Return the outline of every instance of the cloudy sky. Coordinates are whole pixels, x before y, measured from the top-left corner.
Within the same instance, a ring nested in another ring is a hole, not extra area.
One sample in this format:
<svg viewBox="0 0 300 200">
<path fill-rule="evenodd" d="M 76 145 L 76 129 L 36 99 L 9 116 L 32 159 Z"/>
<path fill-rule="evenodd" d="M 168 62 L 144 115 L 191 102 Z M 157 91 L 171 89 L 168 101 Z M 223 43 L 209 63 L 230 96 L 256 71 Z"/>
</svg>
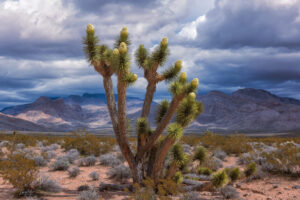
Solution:
<svg viewBox="0 0 300 200">
<path fill-rule="evenodd" d="M 159 0 L 155 1 L 143 0 L 53 0 L 49 1 L 39 0 L 1 0 L 0 8 L 0 109 L 6 106 L 30 102 L 42 95 L 47 96 L 65 96 L 70 94 L 95 93 L 103 92 L 102 79 L 86 61 L 83 53 L 81 40 L 85 33 L 85 28 L 88 23 L 94 24 L 96 32 L 103 44 L 112 45 L 122 27 L 127 26 L 129 30 L 132 43 L 131 49 L 135 49 L 141 42 L 150 49 L 154 48 L 164 36 L 168 36 L 171 53 L 166 67 L 178 59 L 182 59 L 184 64 L 183 70 L 187 72 L 190 78 L 197 77 L 200 82 L 199 93 L 204 94 L 211 90 L 218 90 L 228 93 L 246 87 L 265 89 L 278 95 L 292 97 L 300 99 L 300 0 L 169 0 Z M 146 82 L 141 73 L 133 62 L 132 68 L 140 77 L 135 85 L 127 92 L 133 96 L 143 97 Z M 167 84 L 160 84 L 155 99 L 160 99 L 168 96 Z"/>
</svg>

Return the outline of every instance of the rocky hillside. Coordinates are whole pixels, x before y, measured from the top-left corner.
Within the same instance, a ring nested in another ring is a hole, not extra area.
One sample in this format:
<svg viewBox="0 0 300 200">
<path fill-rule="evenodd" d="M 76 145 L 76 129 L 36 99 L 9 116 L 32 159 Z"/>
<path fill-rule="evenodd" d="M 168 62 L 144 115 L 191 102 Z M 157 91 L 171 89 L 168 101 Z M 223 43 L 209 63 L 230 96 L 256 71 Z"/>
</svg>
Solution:
<svg viewBox="0 0 300 200">
<path fill-rule="evenodd" d="M 199 100 L 203 102 L 205 109 L 204 113 L 189 127 L 189 132 L 201 132 L 207 129 L 220 132 L 279 132 L 300 131 L 300 101 L 295 99 L 279 97 L 266 91 L 247 88 L 236 91 L 231 94 L 227 94 L 217 91 L 212 91 L 205 95 L 198 95 Z M 24 105 L 9 107 L 2 110 L 2 115 L 16 121 L 14 125 L 8 125 L 0 121 L 0 130 L 22 129 L 22 124 L 18 120 L 36 125 L 32 130 L 42 126 L 52 130 L 67 131 L 83 128 L 93 130 L 111 129 L 111 121 L 107 110 L 105 94 L 83 94 L 82 96 L 76 95 L 71 95 L 65 98 L 59 98 L 53 99 L 45 97 L 41 97 L 32 103 Z M 141 108 L 143 104 L 143 100 L 138 98 L 128 97 L 127 102 L 128 117 L 131 119 L 133 125 L 136 118 L 140 116 Z M 154 123 L 154 117 L 157 104 L 153 103 L 150 115 L 150 119 L 152 126 Z"/>
</svg>

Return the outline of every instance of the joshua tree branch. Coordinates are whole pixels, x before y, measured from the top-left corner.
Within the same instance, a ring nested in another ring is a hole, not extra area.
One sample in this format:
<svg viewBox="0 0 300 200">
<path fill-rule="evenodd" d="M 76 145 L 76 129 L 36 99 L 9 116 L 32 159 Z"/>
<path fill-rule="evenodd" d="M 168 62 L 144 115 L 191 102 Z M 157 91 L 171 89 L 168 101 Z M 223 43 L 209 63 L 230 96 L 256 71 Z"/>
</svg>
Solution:
<svg viewBox="0 0 300 200">
<path fill-rule="evenodd" d="M 177 108 L 184 97 L 186 95 L 183 93 L 173 97 L 172 102 L 171 102 L 167 112 L 163 118 L 161 122 L 157 127 L 154 133 L 150 136 L 148 141 L 146 145 L 138 152 L 137 153 L 136 159 L 138 160 L 144 156 L 145 152 L 149 151 L 153 146 L 159 137 L 167 126 L 171 120 Z"/>
</svg>

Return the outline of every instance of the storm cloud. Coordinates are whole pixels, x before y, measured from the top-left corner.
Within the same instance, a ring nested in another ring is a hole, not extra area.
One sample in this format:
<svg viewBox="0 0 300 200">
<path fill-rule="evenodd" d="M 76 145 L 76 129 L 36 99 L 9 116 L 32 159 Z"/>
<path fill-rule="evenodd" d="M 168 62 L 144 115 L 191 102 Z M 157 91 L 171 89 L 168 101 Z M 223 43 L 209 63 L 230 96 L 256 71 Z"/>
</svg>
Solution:
<svg viewBox="0 0 300 200">
<path fill-rule="evenodd" d="M 94 24 L 101 43 L 112 45 L 121 28 L 126 25 L 129 30 L 132 43 L 131 52 L 141 43 L 152 50 L 164 36 L 168 36 L 171 53 L 167 66 L 179 59 L 183 59 L 184 69 L 190 78 L 198 77 L 200 82 L 199 93 L 205 93 L 211 90 L 219 90 L 229 93 L 241 88 L 249 87 L 265 89 L 278 95 L 291 97 L 300 98 L 300 0 L 294 0 L 208 0 L 204 1 L 192 0 L 163 0 L 149 1 L 143 0 L 133 1 L 65 0 L 40 1 L 36 0 L 5 0 L 0 3 L 0 107 L 29 102 L 40 96 L 63 96 L 71 94 L 81 94 L 85 92 L 96 93 L 103 92 L 102 79 L 85 60 L 82 48 L 82 38 L 85 33 L 85 28 L 88 23 Z M 128 94 L 134 96 L 143 96 L 146 80 L 142 78 L 143 74 L 132 61 L 132 70 L 137 72 L 140 77 L 135 85 L 129 89 Z M 159 100 L 168 97 L 168 86 L 160 83 L 155 98 Z"/>
</svg>

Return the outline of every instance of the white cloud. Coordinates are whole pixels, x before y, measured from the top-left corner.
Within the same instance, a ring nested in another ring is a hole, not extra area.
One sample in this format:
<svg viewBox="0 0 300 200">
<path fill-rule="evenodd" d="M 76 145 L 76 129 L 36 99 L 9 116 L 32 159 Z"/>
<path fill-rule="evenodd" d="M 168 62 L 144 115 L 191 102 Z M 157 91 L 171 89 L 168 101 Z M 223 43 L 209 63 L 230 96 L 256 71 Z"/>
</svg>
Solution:
<svg viewBox="0 0 300 200">
<path fill-rule="evenodd" d="M 199 24 L 204 22 L 206 21 L 206 17 L 207 16 L 203 15 L 199 17 L 194 21 L 192 21 L 192 22 L 185 25 L 184 26 L 179 33 L 179 36 L 184 38 L 187 39 L 192 40 L 196 39 L 197 35 L 197 28 Z"/>
</svg>

